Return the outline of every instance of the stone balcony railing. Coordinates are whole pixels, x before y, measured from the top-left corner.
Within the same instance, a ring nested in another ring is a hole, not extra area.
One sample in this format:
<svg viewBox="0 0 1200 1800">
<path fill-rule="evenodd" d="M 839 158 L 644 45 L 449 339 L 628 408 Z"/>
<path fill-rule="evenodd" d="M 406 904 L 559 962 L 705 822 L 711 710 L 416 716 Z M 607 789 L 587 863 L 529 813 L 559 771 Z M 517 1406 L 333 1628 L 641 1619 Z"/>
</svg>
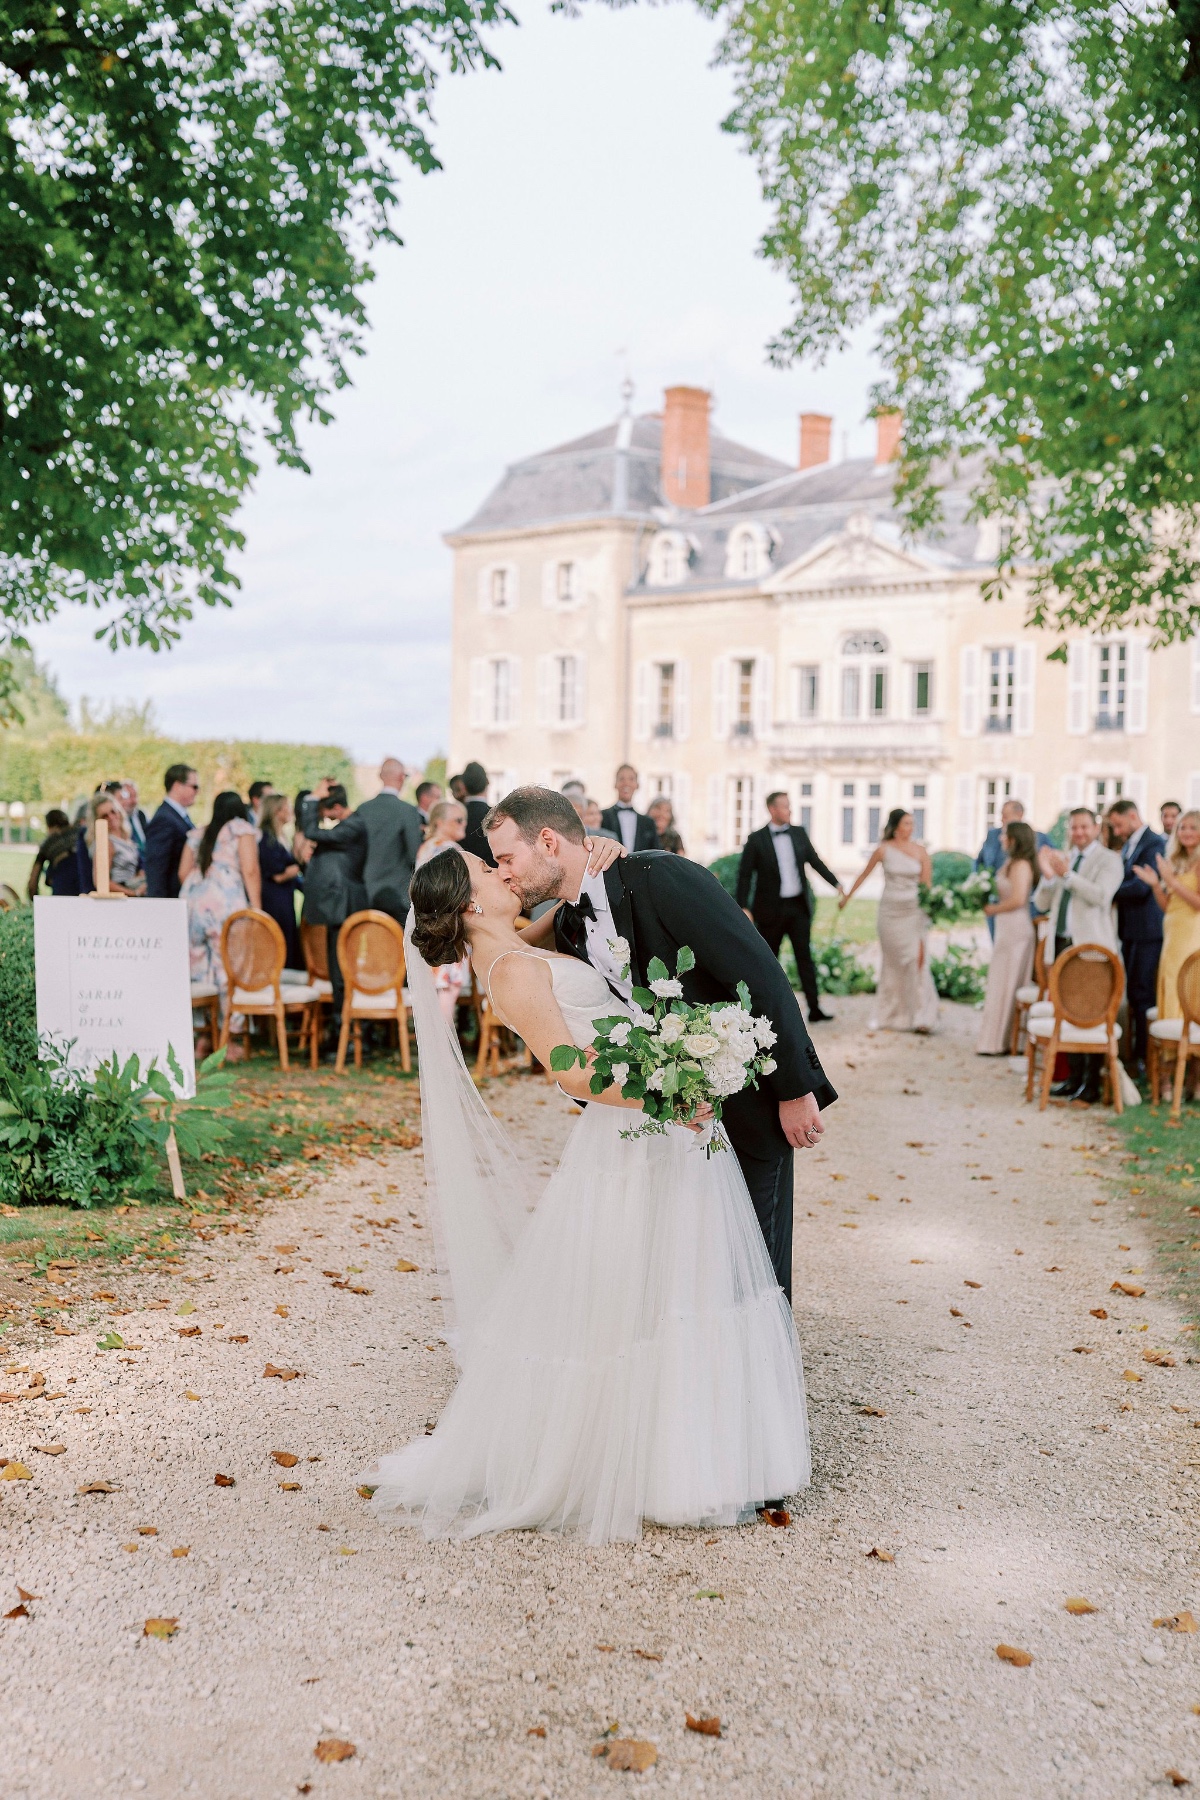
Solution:
<svg viewBox="0 0 1200 1800">
<path fill-rule="evenodd" d="M 764 735 L 764 743 L 773 761 L 786 766 L 839 765 L 875 770 L 893 767 L 921 771 L 946 762 L 950 757 L 943 720 L 884 719 L 818 720 L 773 724 Z"/>
</svg>

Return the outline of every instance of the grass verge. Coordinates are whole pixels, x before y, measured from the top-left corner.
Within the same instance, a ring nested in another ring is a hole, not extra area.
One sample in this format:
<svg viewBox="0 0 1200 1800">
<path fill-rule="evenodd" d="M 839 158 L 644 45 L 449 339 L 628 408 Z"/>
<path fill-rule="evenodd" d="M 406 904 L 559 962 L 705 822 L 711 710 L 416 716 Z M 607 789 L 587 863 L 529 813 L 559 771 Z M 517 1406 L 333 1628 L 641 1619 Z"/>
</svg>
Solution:
<svg viewBox="0 0 1200 1800">
<path fill-rule="evenodd" d="M 1185 1105 L 1181 1126 L 1171 1127 L 1168 1106 L 1133 1108 L 1111 1122 L 1113 1134 L 1125 1158 L 1120 1190 L 1142 1217 L 1151 1220 L 1159 1275 L 1168 1294 L 1180 1304 L 1190 1325 L 1200 1328 L 1200 1108 L 1193 1104 Z"/>
</svg>

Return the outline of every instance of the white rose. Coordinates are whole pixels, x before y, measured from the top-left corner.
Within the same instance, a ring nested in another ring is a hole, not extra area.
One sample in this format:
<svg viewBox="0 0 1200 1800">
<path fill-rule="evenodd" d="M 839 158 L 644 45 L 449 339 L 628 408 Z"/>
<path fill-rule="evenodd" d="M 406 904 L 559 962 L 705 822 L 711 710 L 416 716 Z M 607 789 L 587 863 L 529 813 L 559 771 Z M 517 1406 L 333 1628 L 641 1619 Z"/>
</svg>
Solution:
<svg viewBox="0 0 1200 1800">
<path fill-rule="evenodd" d="M 654 1070 L 647 1080 L 646 1086 L 653 1091 L 661 1091 L 662 1089 L 666 1070 L 660 1067 Z"/>
<path fill-rule="evenodd" d="M 635 1005 L 633 1013 L 633 1023 L 652 1033 L 656 1028 L 656 1022 L 653 1015 L 644 1011 Z"/>
<path fill-rule="evenodd" d="M 619 1086 L 623 1086 L 629 1078 L 629 1065 L 625 1063 L 617 1063 L 612 1065 L 612 1081 Z"/>
<path fill-rule="evenodd" d="M 702 1058 L 711 1055 L 720 1048 L 719 1038 L 709 1033 L 695 1033 L 684 1036 L 683 1043 L 684 1047 L 691 1055 Z"/>
<path fill-rule="evenodd" d="M 775 1060 L 771 1058 L 766 1058 L 761 1066 L 761 1074 L 768 1075 L 776 1070 L 777 1066 Z"/>
<path fill-rule="evenodd" d="M 683 992 L 681 982 L 674 978 L 664 978 L 650 983 L 651 992 L 661 999 L 682 997 Z"/>
<path fill-rule="evenodd" d="M 682 1020 L 676 1014 L 671 1014 L 664 1019 L 658 1030 L 658 1034 L 663 1044 L 674 1045 L 683 1035 L 686 1028 Z"/>
<path fill-rule="evenodd" d="M 753 1035 L 759 1045 L 764 1048 L 768 1048 L 775 1043 L 777 1035 L 769 1021 L 760 1017 L 753 1020 Z"/>
<path fill-rule="evenodd" d="M 613 1045 L 619 1048 L 625 1045 L 632 1029 L 632 1021 L 623 1022 L 612 1028 L 608 1035 L 608 1041 Z"/>
<path fill-rule="evenodd" d="M 630 960 L 630 947 L 627 940 L 622 937 L 618 936 L 608 940 L 608 947 L 616 962 L 623 966 L 628 964 Z"/>
</svg>

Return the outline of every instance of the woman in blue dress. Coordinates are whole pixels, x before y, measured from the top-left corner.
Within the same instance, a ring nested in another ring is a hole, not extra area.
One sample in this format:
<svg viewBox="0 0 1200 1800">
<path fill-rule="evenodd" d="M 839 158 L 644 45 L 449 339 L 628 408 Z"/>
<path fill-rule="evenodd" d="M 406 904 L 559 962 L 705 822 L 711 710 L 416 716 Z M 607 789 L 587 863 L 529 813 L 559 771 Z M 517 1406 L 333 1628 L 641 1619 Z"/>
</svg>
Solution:
<svg viewBox="0 0 1200 1800">
<path fill-rule="evenodd" d="M 285 968 L 303 970 L 305 966 L 296 920 L 295 895 L 302 887 L 301 874 L 290 845 L 283 836 L 283 832 L 292 819 L 291 803 L 285 794 L 268 794 L 262 802 L 258 851 L 262 882 L 262 909 L 270 915 L 283 931 L 286 945 Z"/>
</svg>

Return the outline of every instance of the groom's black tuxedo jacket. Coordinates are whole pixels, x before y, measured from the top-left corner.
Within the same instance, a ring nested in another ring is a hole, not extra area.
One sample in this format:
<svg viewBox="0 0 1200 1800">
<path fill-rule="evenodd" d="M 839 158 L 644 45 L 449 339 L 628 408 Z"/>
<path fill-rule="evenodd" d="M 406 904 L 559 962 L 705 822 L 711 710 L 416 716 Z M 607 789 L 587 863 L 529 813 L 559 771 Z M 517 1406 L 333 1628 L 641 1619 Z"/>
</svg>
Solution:
<svg viewBox="0 0 1200 1800">
<path fill-rule="evenodd" d="M 656 850 L 626 856 L 605 872 L 604 881 L 616 928 L 631 946 L 631 974 L 636 984 L 645 987 L 647 965 L 657 956 L 674 975 L 677 949 L 687 944 L 696 956 L 696 968 L 681 978 L 685 997 L 692 1004 L 735 999 L 738 981 L 746 981 L 754 1013 L 768 1017 L 777 1032 L 774 1073 L 725 1102 L 724 1123 L 738 1156 L 768 1161 L 787 1145 L 778 1121 L 777 1104 L 812 1092 L 822 1110 L 838 1098 L 825 1075 L 789 984 L 775 955 L 713 874 L 692 861 Z M 572 937 L 560 908 L 555 917 L 555 943 L 559 951 L 587 960 L 585 936 Z"/>
</svg>

